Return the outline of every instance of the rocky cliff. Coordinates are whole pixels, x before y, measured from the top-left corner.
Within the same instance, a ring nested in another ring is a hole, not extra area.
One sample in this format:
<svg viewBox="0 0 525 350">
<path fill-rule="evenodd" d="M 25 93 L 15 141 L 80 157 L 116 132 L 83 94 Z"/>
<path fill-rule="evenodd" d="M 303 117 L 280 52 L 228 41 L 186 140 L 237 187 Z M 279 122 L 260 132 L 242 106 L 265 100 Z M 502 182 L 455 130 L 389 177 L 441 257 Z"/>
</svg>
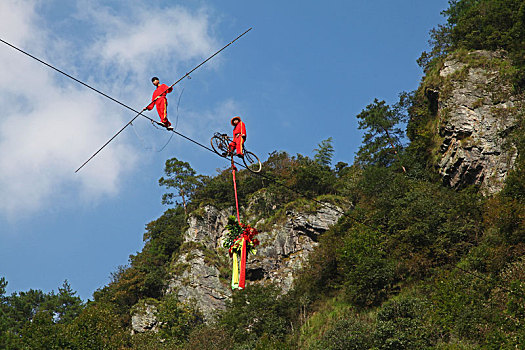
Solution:
<svg viewBox="0 0 525 350">
<path fill-rule="evenodd" d="M 219 210 L 212 206 L 206 206 L 189 216 L 189 227 L 184 235 L 184 243 L 178 258 L 172 264 L 172 271 L 167 293 L 175 294 L 181 302 L 192 303 L 201 310 L 207 319 L 211 319 L 216 311 L 224 309 L 226 300 L 231 297 L 232 292 L 230 287 L 231 271 L 231 263 L 227 250 L 222 247 L 228 216 L 233 214 L 233 208 Z M 271 282 L 279 284 L 284 294 L 291 288 L 295 271 L 300 268 L 307 257 L 317 244 L 318 237 L 337 221 L 341 214 L 335 206 L 327 204 L 312 210 L 282 209 L 279 216 L 271 222 L 259 221 L 254 226 L 260 231 L 258 238 L 261 242 L 256 255 L 249 255 L 247 263 L 247 284 Z"/>
<path fill-rule="evenodd" d="M 506 138 L 515 126 L 519 115 L 523 112 L 523 96 L 514 95 L 512 83 L 507 72 L 511 67 L 503 52 L 474 51 L 476 52 L 454 54 L 448 57 L 439 71 L 440 85 L 438 89 L 427 91 L 427 95 L 431 100 L 431 105 L 437 106 L 439 120 L 437 133 L 442 137 L 438 152 L 438 169 L 445 183 L 455 188 L 460 188 L 465 185 L 474 184 L 479 186 L 485 194 L 492 194 L 500 191 L 507 174 L 514 164 L 517 154 L 516 148 Z"/>
</svg>

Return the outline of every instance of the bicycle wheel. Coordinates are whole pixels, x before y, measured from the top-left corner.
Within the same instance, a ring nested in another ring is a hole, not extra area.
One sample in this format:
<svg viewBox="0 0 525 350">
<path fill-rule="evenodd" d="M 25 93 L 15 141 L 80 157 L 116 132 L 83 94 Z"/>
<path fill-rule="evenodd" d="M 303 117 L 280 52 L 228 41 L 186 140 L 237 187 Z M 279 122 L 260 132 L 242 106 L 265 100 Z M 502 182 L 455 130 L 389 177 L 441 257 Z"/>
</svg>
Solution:
<svg viewBox="0 0 525 350">
<path fill-rule="evenodd" d="M 257 156 L 253 153 L 249 151 L 245 151 L 244 154 L 243 161 L 247 169 L 255 173 L 257 173 L 261 171 L 262 167 L 262 165 L 260 161 Z"/>
<path fill-rule="evenodd" d="M 214 152 L 221 156 L 225 157 L 228 151 L 228 146 L 223 138 L 217 136 L 213 136 L 210 141 L 212 148 Z"/>
</svg>

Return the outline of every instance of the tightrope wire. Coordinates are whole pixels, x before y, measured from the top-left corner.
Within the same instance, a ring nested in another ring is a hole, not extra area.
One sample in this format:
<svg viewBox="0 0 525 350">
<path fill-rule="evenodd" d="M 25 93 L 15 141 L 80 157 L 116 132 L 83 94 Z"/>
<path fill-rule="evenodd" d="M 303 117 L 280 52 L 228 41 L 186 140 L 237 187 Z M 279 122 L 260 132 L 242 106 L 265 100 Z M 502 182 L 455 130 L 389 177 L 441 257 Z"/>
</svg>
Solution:
<svg viewBox="0 0 525 350">
<path fill-rule="evenodd" d="M 161 124 L 150 118 L 142 114 L 147 108 L 142 109 L 140 112 L 110 96 L 63 71 L 27 52 L 0 38 L 0 42 L 1 42 L 33 59 L 58 72 L 84 86 L 94 91 L 120 105 L 138 114 L 127 123 L 84 163 L 74 172 L 76 173 L 92 159 L 127 127 L 139 116 L 143 116 L 151 121 L 161 125 Z M 196 66 L 180 78 L 167 89 L 171 88 L 174 86 L 221 52 L 240 38 L 253 29 L 251 27 L 241 34 Z"/>
</svg>

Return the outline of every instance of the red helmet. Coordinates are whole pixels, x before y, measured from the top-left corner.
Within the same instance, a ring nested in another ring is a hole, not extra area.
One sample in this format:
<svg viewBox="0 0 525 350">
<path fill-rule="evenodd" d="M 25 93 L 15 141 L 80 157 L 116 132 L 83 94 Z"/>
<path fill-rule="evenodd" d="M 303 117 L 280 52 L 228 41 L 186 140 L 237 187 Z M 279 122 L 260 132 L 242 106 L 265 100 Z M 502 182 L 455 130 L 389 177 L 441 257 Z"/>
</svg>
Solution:
<svg viewBox="0 0 525 350">
<path fill-rule="evenodd" d="M 231 120 L 231 125 L 234 126 L 234 122 L 233 124 L 234 120 L 235 120 L 237 119 L 240 123 L 241 119 L 239 116 L 234 116 Z"/>
</svg>

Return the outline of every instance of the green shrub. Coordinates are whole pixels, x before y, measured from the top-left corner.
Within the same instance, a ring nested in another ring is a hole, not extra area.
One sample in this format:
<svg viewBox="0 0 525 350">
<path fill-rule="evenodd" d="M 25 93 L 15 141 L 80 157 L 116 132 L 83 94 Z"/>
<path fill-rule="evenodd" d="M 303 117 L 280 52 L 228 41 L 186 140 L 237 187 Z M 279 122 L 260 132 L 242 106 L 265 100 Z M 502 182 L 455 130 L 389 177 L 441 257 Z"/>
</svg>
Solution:
<svg viewBox="0 0 525 350">
<path fill-rule="evenodd" d="M 290 324 L 289 320 L 288 311 L 289 307 L 279 295 L 280 289 L 272 285 L 251 285 L 246 289 L 235 292 L 230 303 L 228 303 L 226 311 L 221 315 L 218 325 L 224 328 L 231 338 L 234 339 L 237 346 L 245 346 L 249 344 L 254 347 L 260 339 L 269 339 L 273 341 L 284 341 L 289 331 Z"/>
<path fill-rule="evenodd" d="M 391 350 L 398 349 L 429 349 L 433 347 L 436 337 L 432 328 L 426 321 L 425 316 L 429 309 L 425 302 L 419 299 L 408 296 L 387 302 L 378 312 L 376 328 L 373 336 L 377 349 Z"/>
<path fill-rule="evenodd" d="M 353 304 L 361 307 L 368 306 L 377 305 L 387 298 L 391 290 L 395 277 L 395 266 L 392 261 L 376 255 L 377 256 L 362 256 L 356 259 L 356 263 L 352 269 L 350 269 L 346 275 L 345 288 L 347 296 Z"/>
<path fill-rule="evenodd" d="M 489 303 L 488 298 L 491 289 L 494 288 L 493 281 L 480 274 L 472 273 L 467 273 L 461 270 L 455 270 L 450 272 L 444 271 L 435 277 L 433 283 L 428 286 L 430 294 L 429 298 L 433 306 L 432 314 L 433 322 L 445 339 L 462 339 L 472 341 L 481 341 L 492 328 L 497 328 L 502 321 L 500 313 Z"/>
<path fill-rule="evenodd" d="M 190 305 L 181 304 L 174 295 L 166 295 L 161 301 L 158 306 L 157 316 L 160 326 L 159 336 L 164 339 L 169 339 L 171 343 L 181 344 L 187 341 L 192 330 L 202 324 L 204 320 L 202 314 Z"/>
<path fill-rule="evenodd" d="M 326 331 L 320 339 L 309 347 L 310 350 L 361 350 L 370 349 L 374 343 L 372 331 L 372 326 L 368 323 L 364 322 L 357 318 L 351 318 L 341 319 L 334 324 L 330 329 Z"/>
<path fill-rule="evenodd" d="M 71 345 L 71 349 L 80 350 L 90 350 L 94 349 L 109 350 L 126 348 L 130 343 L 130 332 L 123 325 L 119 317 L 119 314 L 114 305 L 102 302 L 88 304 L 81 314 L 70 324 L 66 326 L 65 334 Z"/>
<path fill-rule="evenodd" d="M 348 231 L 338 252 L 338 262 L 344 277 L 344 289 L 348 300 L 357 306 L 362 307 L 375 305 L 379 304 L 387 298 L 396 279 L 394 262 L 386 257 L 380 246 L 381 242 L 381 238 L 377 232 L 373 232 L 368 228 L 359 229 L 358 227 L 354 227 Z"/>
<path fill-rule="evenodd" d="M 187 350 L 192 350 L 196 349 L 203 350 L 228 350 L 233 348 L 234 342 L 229 333 L 222 327 L 213 325 L 208 325 L 210 326 L 199 327 L 193 330 L 189 337 L 189 341 L 185 344 L 183 348 Z"/>
</svg>

